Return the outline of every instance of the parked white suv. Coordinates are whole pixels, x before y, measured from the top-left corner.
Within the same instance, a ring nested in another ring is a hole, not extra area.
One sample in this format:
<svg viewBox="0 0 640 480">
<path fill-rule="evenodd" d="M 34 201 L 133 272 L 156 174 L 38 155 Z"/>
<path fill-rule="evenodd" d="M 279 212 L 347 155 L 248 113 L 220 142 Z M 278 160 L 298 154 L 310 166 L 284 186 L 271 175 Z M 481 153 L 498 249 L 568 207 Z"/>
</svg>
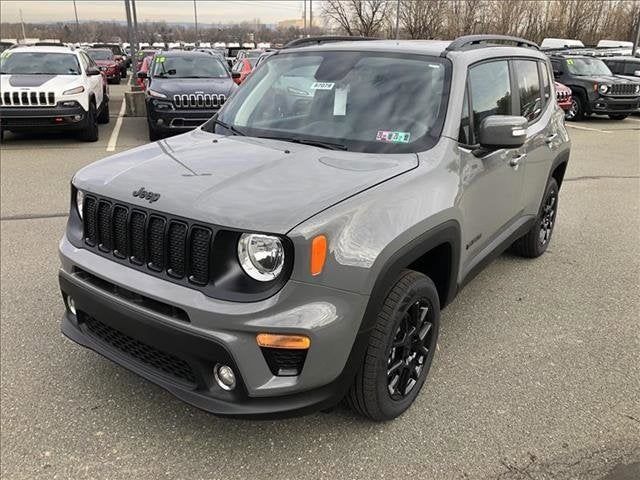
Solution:
<svg viewBox="0 0 640 480">
<path fill-rule="evenodd" d="M 73 50 L 67 47 L 37 46 L 27 46 L 5 50 L 0 57 L 0 140 L 5 131 L 26 131 L 56 129 L 77 131 L 82 140 L 90 142 L 98 140 L 98 123 L 109 123 L 109 107 L 108 88 L 105 77 L 92 59 L 83 50 Z"/>
</svg>

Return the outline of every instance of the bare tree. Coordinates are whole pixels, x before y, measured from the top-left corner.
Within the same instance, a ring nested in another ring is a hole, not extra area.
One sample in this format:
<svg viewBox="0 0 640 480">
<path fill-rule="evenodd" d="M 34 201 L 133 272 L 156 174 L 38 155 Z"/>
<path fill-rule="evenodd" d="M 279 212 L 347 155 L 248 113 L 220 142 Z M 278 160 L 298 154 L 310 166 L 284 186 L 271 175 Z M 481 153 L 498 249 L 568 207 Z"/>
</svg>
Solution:
<svg viewBox="0 0 640 480">
<path fill-rule="evenodd" d="M 349 35 L 370 36 L 375 36 L 382 32 L 388 20 L 388 15 L 392 10 L 392 4 L 396 4 L 388 0 L 325 0 L 324 5 L 323 12 L 326 17 L 340 26 L 342 30 Z"/>
</svg>

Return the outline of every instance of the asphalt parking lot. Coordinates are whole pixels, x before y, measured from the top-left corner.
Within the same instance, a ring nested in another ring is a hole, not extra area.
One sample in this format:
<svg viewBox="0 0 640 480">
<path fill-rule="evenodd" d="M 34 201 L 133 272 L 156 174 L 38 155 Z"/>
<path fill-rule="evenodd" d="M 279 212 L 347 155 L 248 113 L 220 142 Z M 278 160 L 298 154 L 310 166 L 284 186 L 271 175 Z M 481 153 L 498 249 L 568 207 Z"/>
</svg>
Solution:
<svg viewBox="0 0 640 480">
<path fill-rule="evenodd" d="M 116 140 L 113 134 L 125 83 L 111 88 L 111 124 L 100 126 L 100 142 L 85 144 L 70 137 L 7 134 L 0 150 L 1 202 L 1 475 L 7 479 L 281 479 L 347 478 L 568 479 L 629 480 L 640 479 L 640 116 L 620 121 L 592 119 L 569 126 L 574 148 L 560 197 L 559 221 L 548 254 L 532 262 L 504 254 L 473 281 L 444 312 L 438 351 L 428 382 L 412 408 L 397 420 L 384 424 L 369 423 L 343 408 L 297 419 L 274 421 L 224 420 L 185 405 L 161 389 L 63 338 L 58 329 L 63 310 L 57 282 L 57 243 L 64 229 L 71 176 L 76 169 L 93 161 L 148 141 L 144 118 L 124 118 Z"/>
</svg>

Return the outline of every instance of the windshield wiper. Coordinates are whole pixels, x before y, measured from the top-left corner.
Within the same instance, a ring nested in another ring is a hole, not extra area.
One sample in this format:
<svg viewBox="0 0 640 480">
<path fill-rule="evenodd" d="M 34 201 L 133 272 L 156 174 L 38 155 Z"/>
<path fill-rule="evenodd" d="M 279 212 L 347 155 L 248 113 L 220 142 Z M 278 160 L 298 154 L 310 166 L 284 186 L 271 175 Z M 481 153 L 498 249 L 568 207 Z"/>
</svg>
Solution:
<svg viewBox="0 0 640 480">
<path fill-rule="evenodd" d="M 217 124 L 239 136 L 245 136 L 247 135 L 236 127 L 231 125 L 229 125 L 221 121 L 216 118 L 214 121 L 214 124 Z"/>
<path fill-rule="evenodd" d="M 281 136 L 259 136 L 258 138 L 277 140 L 300 144 L 308 145 L 333 150 L 347 150 L 347 146 L 342 144 L 310 139 L 304 138 L 291 137 Z"/>
</svg>

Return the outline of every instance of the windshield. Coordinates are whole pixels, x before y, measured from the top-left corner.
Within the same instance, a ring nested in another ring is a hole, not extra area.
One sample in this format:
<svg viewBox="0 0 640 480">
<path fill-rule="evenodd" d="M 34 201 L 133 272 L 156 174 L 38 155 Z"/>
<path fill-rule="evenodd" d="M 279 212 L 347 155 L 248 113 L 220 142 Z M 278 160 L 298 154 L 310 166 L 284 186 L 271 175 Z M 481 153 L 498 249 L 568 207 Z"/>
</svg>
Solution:
<svg viewBox="0 0 640 480">
<path fill-rule="evenodd" d="M 61 75 L 80 75 L 80 68 L 75 54 L 57 53 L 27 52 L 12 53 L 10 50 L 3 53 L 2 59 L 0 61 L 0 72 L 4 74 L 38 74 Z"/>
<path fill-rule="evenodd" d="M 211 56 L 198 55 L 190 56 L 170 56 L 156 55 L 154 59 L 153 76 L 158 77 L 185 78 L 224 78 L 228 77 L 227 71 L 218 58 Z"/>
<path fill-rule="evenodd" d="M 594 58 L 569 58 L 566 60 L 568 69 L 571 74 L 580 76 L 581 75 L 612 75 L 610 70 L 602 60 Z"/>
<path fill-rule="evenodd" d="M 218 116 L 218 121 L 231 128 L 226 128 L 219 123 L 211 127 L 216 133 L 229 134 L 232 129 L 252 136 L 278 138 L 305 143 L 313 139 L 317 143 L 333 144 L 334 148 L 365 152 L 413 152 L 423 150 L 433 145 L 441 130 L 448 90 L 449 61 L 438 58 L 404 54 L 400 55 L 367 52 L 308 52 L 274 55 L 262 64 L 225 105 Z"/>
<path fill-rule="evenodd" d="M 109 50 L 104 49 L 106 50 L 87 50 L 86 53 L 95 61 L 112 60 L 114 57 L 113 53 Z"/>
</svg>

